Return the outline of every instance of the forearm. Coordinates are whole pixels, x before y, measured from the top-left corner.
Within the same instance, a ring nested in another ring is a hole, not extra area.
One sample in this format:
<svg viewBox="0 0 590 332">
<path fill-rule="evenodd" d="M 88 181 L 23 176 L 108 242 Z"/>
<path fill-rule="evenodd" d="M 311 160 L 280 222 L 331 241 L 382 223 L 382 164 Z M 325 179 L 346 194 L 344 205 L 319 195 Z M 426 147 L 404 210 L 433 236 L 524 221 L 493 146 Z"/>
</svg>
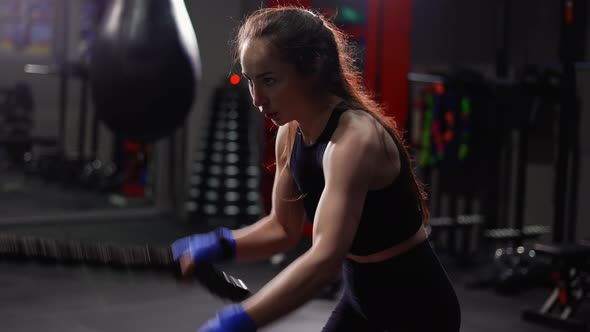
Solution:
<svg viewBox="0 0 590 332">
<path fill-rule="evenodd" d="M 244 308 L 259 328 L 273 321 L 286 315 L 299 307 L 315 296 L 316 293 L 324 286 L 333 280 L 337 273 L 340 272 L 340 263 L 320 259 L 310 251 L 308 251 L 285 269 L 266 285 L 258 292 L 243 303 Z"/>
<path fill-rule="evenodd" d="M 286 251 L 294 245 L 299 238 L 288 234 L 283 227 L 269 216 L 267 216 L 255 223 L 244 228 L 233 231 L 233 235 L 236 242 L 236 260 L 241 261 L 248 261 L 265 259 L 277 253 Z"/>
</svg>

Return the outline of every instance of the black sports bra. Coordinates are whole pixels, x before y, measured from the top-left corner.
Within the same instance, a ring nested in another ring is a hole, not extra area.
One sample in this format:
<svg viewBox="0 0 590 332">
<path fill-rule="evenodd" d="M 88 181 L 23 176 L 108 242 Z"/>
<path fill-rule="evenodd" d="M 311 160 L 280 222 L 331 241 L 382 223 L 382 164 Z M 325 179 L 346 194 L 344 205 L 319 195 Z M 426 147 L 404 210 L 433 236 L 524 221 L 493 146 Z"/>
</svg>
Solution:
<svg viewBox="0 0 590 332">
<path fill-rule="evenodd" d="M 422 223 L 422 218 L 418 200 L 408 184 L 409 169 L 403 161 L 400 173 L 392 183 L 381 189 L 369 191 L 366 196 L 361 220 L 349 253 L 356 255 L 367 255 L 384 250 L 409 238 L 417 232 Z M 322 160 L 325 149 L 338 125 L 339 119 L 349 107 L 344 103 L 340 103 L 333 111 L 323 131 L 315 143 L 308 145 L 304 143 L 301 133 L 298 128 L 293 145 L 289 168 L 300 193 L 305 195 L 303 199 L 306 217 L 309 222 L 313 221 L 318 203 L 325 186 Z"/>
</svg>

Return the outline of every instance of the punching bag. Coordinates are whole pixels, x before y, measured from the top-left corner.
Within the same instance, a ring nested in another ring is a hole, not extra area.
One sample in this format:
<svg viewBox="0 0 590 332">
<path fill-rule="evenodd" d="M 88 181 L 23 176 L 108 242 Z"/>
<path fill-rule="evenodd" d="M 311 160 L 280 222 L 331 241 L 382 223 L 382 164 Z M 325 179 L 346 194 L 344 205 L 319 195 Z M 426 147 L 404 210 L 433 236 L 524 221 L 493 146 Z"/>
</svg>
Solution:
<svg viewBox="0 0 590 332">
<path fill-rule="evenodd" d="M 99 119 L 117 135 L 136 142 L 149 143 L 171 134 L 182 124 L 190 111 L 196 95 L 196 89 L 201 76 L 201 68 L 200 55 L 196 36 L 183 0 L 111 0 L 99 27 L 96 39 L 92 49 L 89 72 L 93 102 Z"/>
</svg>

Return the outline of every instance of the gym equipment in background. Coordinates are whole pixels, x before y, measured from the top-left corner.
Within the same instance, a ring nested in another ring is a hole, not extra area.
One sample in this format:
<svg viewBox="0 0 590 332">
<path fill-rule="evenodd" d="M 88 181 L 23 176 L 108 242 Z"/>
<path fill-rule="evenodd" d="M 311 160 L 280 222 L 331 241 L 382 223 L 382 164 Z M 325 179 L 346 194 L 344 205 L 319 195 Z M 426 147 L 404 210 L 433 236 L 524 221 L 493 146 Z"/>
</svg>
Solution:
<svg viewBox="0 0 590 332">
<path fill-rule="evenodd" d="M 551 276 L 553 287 L 549 295 L 540 307 L 533 309 L 527 309 L 523 311 L 522 316 L 524 320 L 562 329 L 569 331 L 587 331 L 590 325 L 586 320 L 576 317 L 579 308 L 588 297 L 590 282 L 589 264 L 590 258 L 590 243 L 583 241 L 579 243 L 548 245 L 536 244 L 534 250 L 540 255 L 550 260 L 551 268 Z"/>
<path fill-rule="evenodd" d="M 230 222 L 235 221 L 248 224 L 257 220 L 262 214 L 260 191 L 260 162 L 253 148 L 254 144 L 252 129 L 249 120 L 251 103 L 248 91 L 244 85 L 239 83 L 239 77 L 234 75 L 235 82 L 224 80 L 215 90 L 211 103 L 211 109 L 199 128 L 201 138 L 192 165 L 190 180 L 189 197 L 185 206 L 191 217 L 222 218 Z"/>
<path fill-rule="evenodd" d="M 191 109 L 201 75 L 201 66 L 199 50 L 195 33 L 183 0 L 112 0 L 103 18 L 92 50 L 89 70 L 91 90 L 95 108 L 100 120 L 116 134 L 126 139 L 142 143 L 149 143 L 169 135 L 183 123 Z"/>
<path fill-rule="evenodd" d="M 411 73 L 408 77 L 414 88 L 414 103 L 410 119 L 411 141 L 418 154 L 419 164 L 426 183 L 434 183 L 431 195 L 432 209 L 431 238 L 441 248 L 447 249 L 450 255 L 468 263 L 481 258 L 474 254 L 486 253 L 485 261 L 490 259 L 488 253 L 499 247 L 520 247 L 525 240 L 534 240 L 549 232 L 549 227 L 541 225 L 524 225 L 524 214 L 526 166 L 530 161 L 528 157 L 530 132 L 546 121 L 537 119 L 552 119 L 556 103 L 549 96 L 553 96 L 555 92 L 555 79 L 559 77 L 547 69 L 539 73 L 530 69 L 522 72 L 520 82 L 497 81 L 485 78 L 481 74 L 468 70 L 459 70 L 446 75 L 430 75 Z M 513 170 L 512 132 L 517 134 L 517 169 Z M 509 185 L 498 186 L 498 179 L 517 180 L 516 192 L 512 196 Z M 514 218 L 508 215 L 508 198 L 514 199 Z M 482 203 L 478 211 L 472 210 L 476 200 Z M 458 204 L 462 197 L 464 203 L 461 211 Z M 443 207 L 447 207 L 446 216 L 441 216 Z M 472 244 L 477 241 L 476 250 L 471 250 Z M 442 238 L 448 241 L 441 247 Z M 462 248 L 456 248 L 459 242 Z"/>
<path fill-rule="evenodd" d="M 72 60 L 67 55 L 70 24 L 69 20 L 71 8 L 65 6 L 63 14 L 65 16 L 63 42 L 57 53 L 57 60 L 50 65 L 28 64 L 24 67 L 25 72 L 32 74 L 57 76 L 59 80 L 58 95 L 58 103 L 59 113 L 57 119 L 58 123 L 57 142 L 52 150 L 37 143 L 26 155 L 26 176 L 39 175 L 42 179 L 50 181 L 54 180 L 68 186 L 73 186 L 104 191 L 116 188 L 115 180 L 118 169 L 112 162 L 98 159 L 98 148 L 100 132 L 96 111 L 90 114 L 88 64 L 90 51 L 93 45 L 95 30 L 104 10 L 104 2 L 87 0 L 81 3 L 80 30 L 77 52 Z M 69 108 L 70 84 L 73 78 L 79 83 L 78 117 L 75 155 L 67 154 L 66 133 L 66 124 L 71 116 Z M 90 151 L 87 151 L 88 121 L 90 115 Z"/>
<path fill-rule="evenodd" d="M 571 331 L 588 331 L 590 325 L 586 320 L 576 317 L 577 310 L 588 297 L 590 249 L 588 241 L 577 239 L 578 189 L 580 178 L 580 127 L 582 110 L 580 99 L 584 92 L 577 87 L 579 72 L 576 71 L 577 62 L 585 60 L 588 28 L 588 0 L 562 0 L 560 16 L 561 22 L 560 45 L 560 78 L 555 85 L 557 90 L 549 96 L 559 103 L 557 138 L 557 153 L 555 165 L 553 232 L 551 244 L 535 244 L 535 250 L 552 260 L 554 288 L 541 306 L 537 309 L 523 311 L 522 318 L 527 321 Z"/>
<path fill-rule="evenodd" d="M 24 159 L 25 153 L 31 149 L 35 139 L 32 134 L 33 120 L 35 108 L 34 106 L 32 92 L 30 85 L 23 83 L 16 83 L 14 85 L 0 88 L 0 170 L 11 167 L 22 167 L 24 164 Z"/>
</svg>

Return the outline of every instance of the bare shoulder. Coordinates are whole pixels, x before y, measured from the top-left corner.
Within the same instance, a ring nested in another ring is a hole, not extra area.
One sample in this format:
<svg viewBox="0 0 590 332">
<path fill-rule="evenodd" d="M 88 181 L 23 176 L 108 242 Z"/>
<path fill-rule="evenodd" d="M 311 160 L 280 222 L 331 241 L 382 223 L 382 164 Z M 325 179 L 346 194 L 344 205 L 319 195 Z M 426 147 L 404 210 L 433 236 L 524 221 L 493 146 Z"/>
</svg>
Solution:
<svg viewBox="0 0 590 332">
<path fill-rule="evenodd" d="M 358 173 L 371 174 L 375 165 L 374 161 L 379 152 L 379 132 L 376 130 L 380 125 L 373 117 L 363 111 L 349 110 L 344 113 L 341 117 L 338 126 L 325 150 L 323 162 L 327 172 L 333 167 L 340 169 L 342 165 L 346 165 L 348 169 L 354 173 Z"/>
<path fill-rule="evenodd" d="M 278 127 L 275 139 L 275 156 L 278 165 L 282 165 L 287 161 L 284 159 L 289 157 L 284 155 L 286 145 L 289 140 L 290 130 L 290 125 L 286 124 Z"/>
<path fill-rule="evenodd" d="M 383 129 L 380 123 L 367 112 L 360 110 L 348 110 L 342 114 L 339 124 L 332 137 L 331 143 L 336 144 L 342 142 L 351 143 L 350 148 L 358 153 L 367 153 L 376 148 L 379 147 L 379 139 L 381 132 Z"/>
<path fill-rule="evenodd" d="M 275 142 L 275 144 L 277 148 L 282 150 L 284 147 L 286 143 L 288 137 L 289 127 L 288 129 L 289 124 L 281 126 L 278 127 Z"/>
</svg>

